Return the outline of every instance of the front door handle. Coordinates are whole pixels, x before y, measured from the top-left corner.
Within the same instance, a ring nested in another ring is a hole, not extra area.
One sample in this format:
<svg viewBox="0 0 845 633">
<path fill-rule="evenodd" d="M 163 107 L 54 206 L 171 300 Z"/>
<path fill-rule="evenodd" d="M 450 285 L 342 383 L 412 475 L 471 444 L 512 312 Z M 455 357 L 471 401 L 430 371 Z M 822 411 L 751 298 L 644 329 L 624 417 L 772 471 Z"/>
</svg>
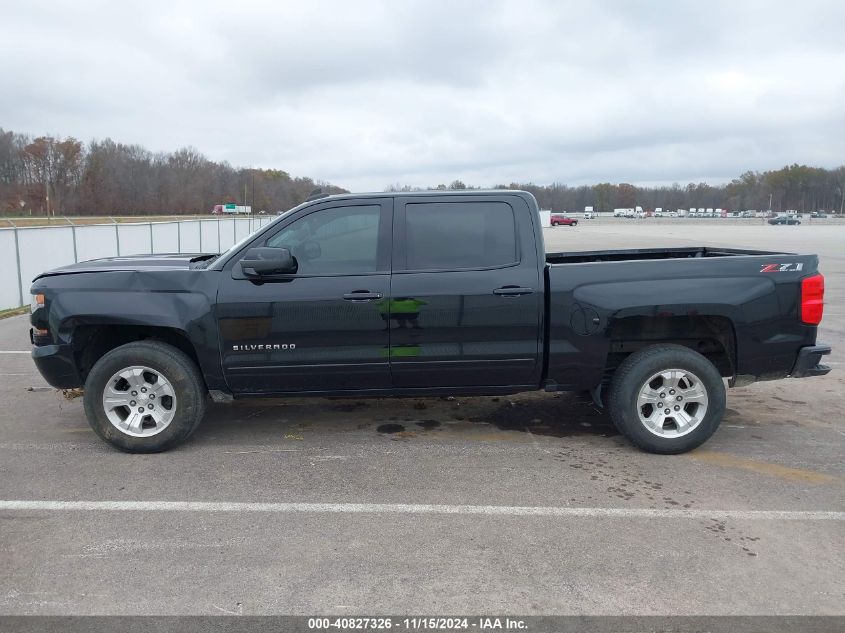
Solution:
<svg viewBox="0 0 845 633">
<path fill-rule="evenodd" d="M 535 291 L 531 288 L 523 287 L 508 286 L 493 290 L 493 294 L 497 295 L 506 296 L 518 296 L 531 294 Z"/>
<path fill-rule="evenodd" d="M 365 302 L 383 298 L 382 294 L 370 292 L 366 290 L 357 290 L 343 295 L 343 300 L 358 302 Z"/>
</svg>

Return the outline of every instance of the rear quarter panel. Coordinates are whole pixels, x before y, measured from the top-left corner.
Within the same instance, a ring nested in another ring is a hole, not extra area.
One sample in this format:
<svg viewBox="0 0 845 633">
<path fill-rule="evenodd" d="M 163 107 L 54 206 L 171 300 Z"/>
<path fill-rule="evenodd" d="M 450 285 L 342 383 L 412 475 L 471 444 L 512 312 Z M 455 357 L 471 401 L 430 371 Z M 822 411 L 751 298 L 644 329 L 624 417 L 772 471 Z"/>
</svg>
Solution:
<svg viewBox="0 0 845 633">
<path fill-rule="evenodd" d="M 613 338 L 614 324 L 627 317 L 717 316 L 728 318 L 733 325 L 736 343 L 736 373 L 762 377 L 784 375 L 789 371 L 800 347 L 815 343 L 816 328 L 802 324 L 799 318 L 800 280 L 816 272 L 818 264 L 817 256 L 777 255 L 758 255 L 633 261 L 557 264 L 547 266 L 549 293 L 549 354 L 548 377 L 567 389 L 587 389 L 601 382 Z"/>
</svg>

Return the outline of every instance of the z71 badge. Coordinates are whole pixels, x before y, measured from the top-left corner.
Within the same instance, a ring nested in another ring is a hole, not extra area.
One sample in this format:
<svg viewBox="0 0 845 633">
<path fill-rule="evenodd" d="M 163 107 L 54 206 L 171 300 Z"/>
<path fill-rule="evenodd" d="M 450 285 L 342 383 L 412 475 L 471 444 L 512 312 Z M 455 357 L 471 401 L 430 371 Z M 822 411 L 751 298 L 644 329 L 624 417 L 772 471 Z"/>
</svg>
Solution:
<svg viewBox="0 0 845 633">
<path fill-rule="evenodd" d="M 803 262 L 792 262 L 794 263 L 774 264 L 767 264 L 763 265 L 760 271 L 762 273 L 791 272 L 797 272 L 803 269 Z"/>
</svg>

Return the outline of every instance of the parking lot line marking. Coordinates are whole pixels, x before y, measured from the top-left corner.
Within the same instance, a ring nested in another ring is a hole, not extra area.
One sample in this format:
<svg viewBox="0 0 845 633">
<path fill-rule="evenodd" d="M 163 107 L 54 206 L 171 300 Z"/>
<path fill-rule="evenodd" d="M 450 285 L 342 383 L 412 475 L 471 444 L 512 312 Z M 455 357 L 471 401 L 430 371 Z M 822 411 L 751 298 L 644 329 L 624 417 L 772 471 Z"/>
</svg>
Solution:
<svg viewBox="0 0 845 633">
<path fill-rule="evenodd" d="M 750 520 L 799 521 L 845 521 L 845 512 L 838 511 L 676 509 L 585 507 L 458 505 L 423 504 L 335 503 L 255 502 L 163 501 L 61 501 L 39 500 L 0 500 L 0 510 L 13 511 L 122 511 L 224 513 L 339 513 L 362 514 L 429 514 L 566 517 L 597 517 L 627 519 L 649 518 L 676 519 L 727 518 Z"/>
<path fill-rule="evenodd" d="M 0 354 L 31 354 L 31 351 L 19 351 L 11 350 L 13 351 L 0 350 Z"/>
</svg>

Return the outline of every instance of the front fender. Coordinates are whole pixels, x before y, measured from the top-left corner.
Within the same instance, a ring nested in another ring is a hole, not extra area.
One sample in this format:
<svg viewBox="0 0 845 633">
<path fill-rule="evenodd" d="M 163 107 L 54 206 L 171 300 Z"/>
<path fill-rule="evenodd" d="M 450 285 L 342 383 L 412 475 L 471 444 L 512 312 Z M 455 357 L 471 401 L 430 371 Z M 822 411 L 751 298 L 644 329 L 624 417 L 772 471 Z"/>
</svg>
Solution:
<svg viewBox="0 0 845 633">
<path fill-rule="evenodd" d="M 210 389 L 225 389 L 219 352 L 219 339 L 213 308 L 216 297 L 219 272 L 194 270 L 157 272 L 141 271 L 103 272 L 49 277 L 37 280 L 32 287 L 32 292 L 44 292 L 46 299 L 46 324 L 56 345 L 72 345 L 73 333 L 79 326 L 129 326 L 163 328 L 173 330 L 185 337 L 193 346 L 203 374 Z M 33 322 L 37 325 L 38 316 L 34 315 Z"/>
</svg>

